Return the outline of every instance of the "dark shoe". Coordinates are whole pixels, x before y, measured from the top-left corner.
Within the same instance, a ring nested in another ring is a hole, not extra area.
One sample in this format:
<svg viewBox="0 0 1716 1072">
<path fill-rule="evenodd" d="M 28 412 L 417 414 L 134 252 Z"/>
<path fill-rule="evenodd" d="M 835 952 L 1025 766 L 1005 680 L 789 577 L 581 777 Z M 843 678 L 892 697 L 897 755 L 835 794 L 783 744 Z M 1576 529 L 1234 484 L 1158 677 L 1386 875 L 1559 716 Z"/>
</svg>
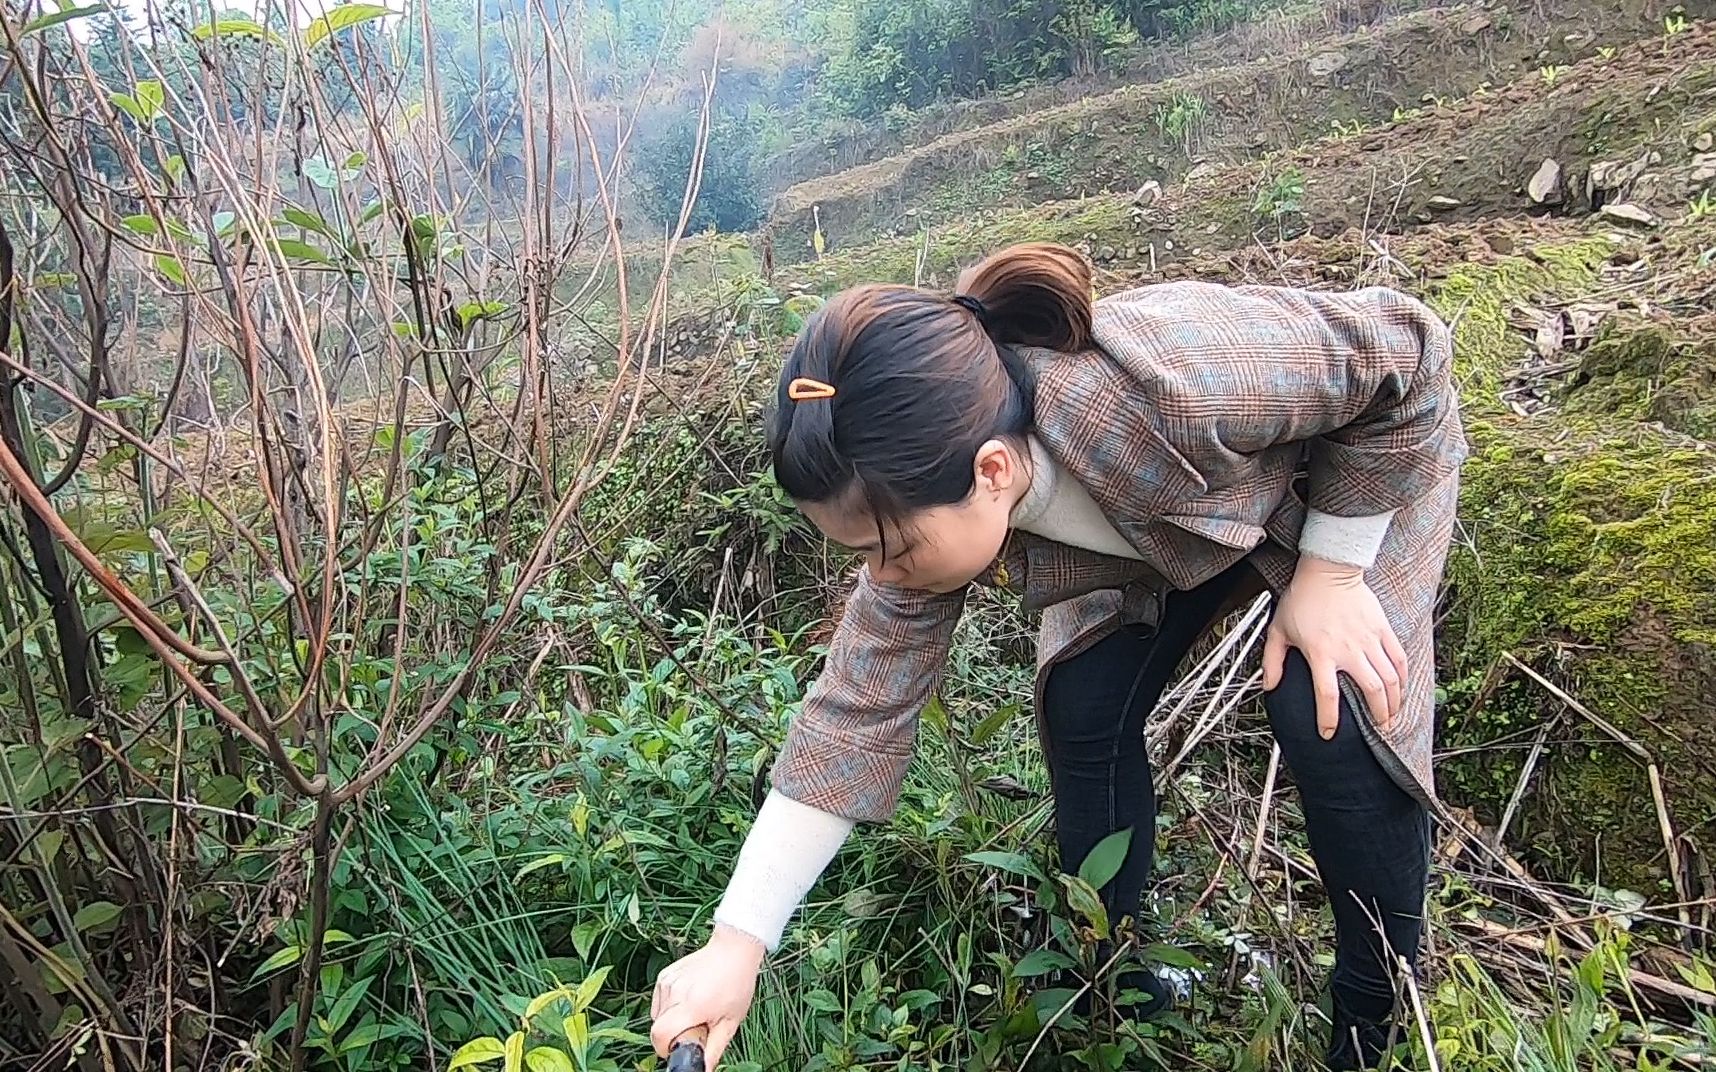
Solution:
<svg viewBox="0 0 1716 1072">
<path fill-rule="evenodd" d="M 1391 1052 L 1398 1039 L 1397 1025 L 1393 1021 L 1377 1022 L 1363 1020 L 1345 1013 L 1337 1004 L 1333 1021 L 1332 1033 L 1326 1063 L 1330 1072 L 1371 1072 L 1380 1066 L 1384 1056 Z"/>
<path fill-rule="evenodd" d="M 1155 972 L 1145 968 L 1123 970 L 1113 982 L 1117 1008 L 1124 1011 L 1132 1020 L 1142 1023 L 1154 1021 L 1173 1011 L 1176 1006 L 1175 996 L 1171 987 Z M 1094 992 L 1094 988 L 1081 992 L 1072 1009 L 1077 1015 L 1088 1016 L 1093 1004 Z"/>
</svg>

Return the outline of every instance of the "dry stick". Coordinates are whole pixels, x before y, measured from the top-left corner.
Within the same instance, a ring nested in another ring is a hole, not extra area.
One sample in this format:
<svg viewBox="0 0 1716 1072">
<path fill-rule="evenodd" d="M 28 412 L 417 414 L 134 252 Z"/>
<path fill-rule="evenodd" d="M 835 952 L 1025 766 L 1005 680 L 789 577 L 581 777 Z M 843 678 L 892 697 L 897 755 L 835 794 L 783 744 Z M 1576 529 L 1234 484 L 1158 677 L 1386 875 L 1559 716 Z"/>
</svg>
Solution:
<svg viewBox="0 0 1716 1072">
<path fill-rule="evenodd" d="M 1629 967 L 1627 971 L 1628 979 L 1634 984 L 1662 995 L 1707 1008 L 1716 1009 L 1716 994 L 1710 994 L 1678 982 L 1634 968 Z M 1544 939 L 1520 933 L 1482 917 L 1455 920 L 1454 926 L 1475 928 L 1485 936 L 1507 945 L 1544 955 L 1548 953 L 1548 942 Z M 1477 947 L 1479 955 L 1485 955 L 1488 945 L 1480 943 Z"/>
<path fill-rule="evenodd" d="M 1408 960 L 1402 956 L 1397 958 L 1401 976 L 1405 979 L 1405 983 L 1410 996 L 1422 1043 L 1432 1072 L 1442 1072 L 1435 1046 L 1434 1032 L 1427 1017 L 1413 969 Z"/>
<path fill-rule="evenodd" d="M 1559 721 L 1558 716 L 1545 722 L 1528 754 L 1517 784 L 1505 808 L 1491 842 L 1498 848 L 1504 844 L 1506 833 L 1522 800 L 1542 754 L 1549 734 Z"/>
<path fill-rule="evenodd" d="M 1280 742 L 1273 742 L 1255 831 L 1245 872 L 1248 882 L 1255 882 L 1268 823 L 1270 817 L 1281 758 Z"/>
<path fill-rule="evenodd" d="M 1681 867 L 1677 841 L 1670 818 L 1659 769 L 1654 762 L 1646 768 L 1672 882 L 1681 905 L 1677 911 L 1682 927 L 1682 942 L 1691 941 L 1691 919 L 1686 903 L 1690 898 Z"/>
</svg>

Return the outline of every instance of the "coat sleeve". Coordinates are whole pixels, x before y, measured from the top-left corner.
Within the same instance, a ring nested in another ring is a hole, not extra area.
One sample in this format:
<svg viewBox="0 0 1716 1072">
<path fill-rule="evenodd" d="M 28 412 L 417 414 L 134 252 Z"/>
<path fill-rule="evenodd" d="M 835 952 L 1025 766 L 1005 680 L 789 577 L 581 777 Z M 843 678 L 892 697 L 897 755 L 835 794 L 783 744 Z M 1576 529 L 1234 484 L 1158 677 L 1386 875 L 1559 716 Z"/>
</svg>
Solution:
<svg viewBox="0 0 1716 1072">
<path fill-rule="evenodd" d="M 1195 283 L 1146 288 L 1121 298 L 1109 319 L 1121 348 L 1146 357 L 1171 434 L 1195 467 L 1208 457 L 1255 453 L 1288 443 L 1303 443 L 1308 456 L 1310 509 L 1351 518 L 1383 514 L 1424 498 L 1457 469 L 1467 453 L 1452 374 L 1452 336 L 1448 326 L 1420 301 L 1392 289 L 1376 287 L 1341 293 L 1263 286 L 1226 287 Z"/>
<path fill-rule="evenodd" d="M 1270 303 L 1281 305 L 1289 334 L 1279 352 L 1285 369 L 1269 382 L 1274 397 L 1259 399 L 1257 426 L 1250 435 L 1279 442 L 1303 440 L 1309 444 L 1309 508 L 1337 516 L 1375 515 L 1399 509 L 1428 495 L 1458 468 L 1467 451 L 1452 376 L 1452 336 L 1448 326 L 1418 300 L 1386 288 L 1369 288 L 1343 295 L 1283 289 L 1269 291 Z"/>
<path fill-rule="evenodd" d="M 964 609 L 965 591 L 937 594 L 875 583 L 863 568 L 833 636 L 824 668 L 790 726 L 770 779 L 780 793 L 801 803 L 858 821 L 882 822 L 894 813 L 912 753 L 919 716 L 940 682 L 956 625 Z"/>
</svg>

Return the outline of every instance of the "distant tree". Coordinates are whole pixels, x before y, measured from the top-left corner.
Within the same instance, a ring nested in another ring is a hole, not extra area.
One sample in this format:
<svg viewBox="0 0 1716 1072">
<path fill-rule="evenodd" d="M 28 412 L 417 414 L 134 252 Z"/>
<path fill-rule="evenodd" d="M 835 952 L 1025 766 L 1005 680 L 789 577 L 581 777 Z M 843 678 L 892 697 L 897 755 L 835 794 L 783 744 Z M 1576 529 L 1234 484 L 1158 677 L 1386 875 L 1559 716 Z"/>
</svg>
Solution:
<svg viewBox="0 0 1716 1072">
<path fill-rule="evenodd" d="M 726 233 L 754 228 L 764 215 L 761 183 L 756 171 L 758 134 L 755 123 L 743 116 L 726 115 L 716 118 L 709 135 L 698 198 L 692 209 L 688 229 L 694 232 L 713 227 Z M 677 221 L 696 147 L 698 133 L 696 112 L 688 108 L 649 133 L 639 144 L 634 160 L 634 179 L 646 210 L 657 224 L 670 226 Z"/>
</svg>

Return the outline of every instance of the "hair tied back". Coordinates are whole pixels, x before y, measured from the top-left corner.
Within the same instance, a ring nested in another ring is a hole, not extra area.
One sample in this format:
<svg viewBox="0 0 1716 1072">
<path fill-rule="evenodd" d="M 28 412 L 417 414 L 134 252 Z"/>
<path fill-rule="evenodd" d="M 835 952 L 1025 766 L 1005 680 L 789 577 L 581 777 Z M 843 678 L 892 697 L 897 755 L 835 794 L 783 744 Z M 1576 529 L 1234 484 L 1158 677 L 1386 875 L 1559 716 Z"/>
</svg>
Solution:
<svg viewBox="0 0 1716 1072">
<path fill-rule="evenodd" d="M 987 331 L 989 326 L 989 313 L 987 308 L 981 300 L 969 294 L 957 294 L 952 297 L 951 301 L 972 313 L 982 327 Z"/>
</svg>

